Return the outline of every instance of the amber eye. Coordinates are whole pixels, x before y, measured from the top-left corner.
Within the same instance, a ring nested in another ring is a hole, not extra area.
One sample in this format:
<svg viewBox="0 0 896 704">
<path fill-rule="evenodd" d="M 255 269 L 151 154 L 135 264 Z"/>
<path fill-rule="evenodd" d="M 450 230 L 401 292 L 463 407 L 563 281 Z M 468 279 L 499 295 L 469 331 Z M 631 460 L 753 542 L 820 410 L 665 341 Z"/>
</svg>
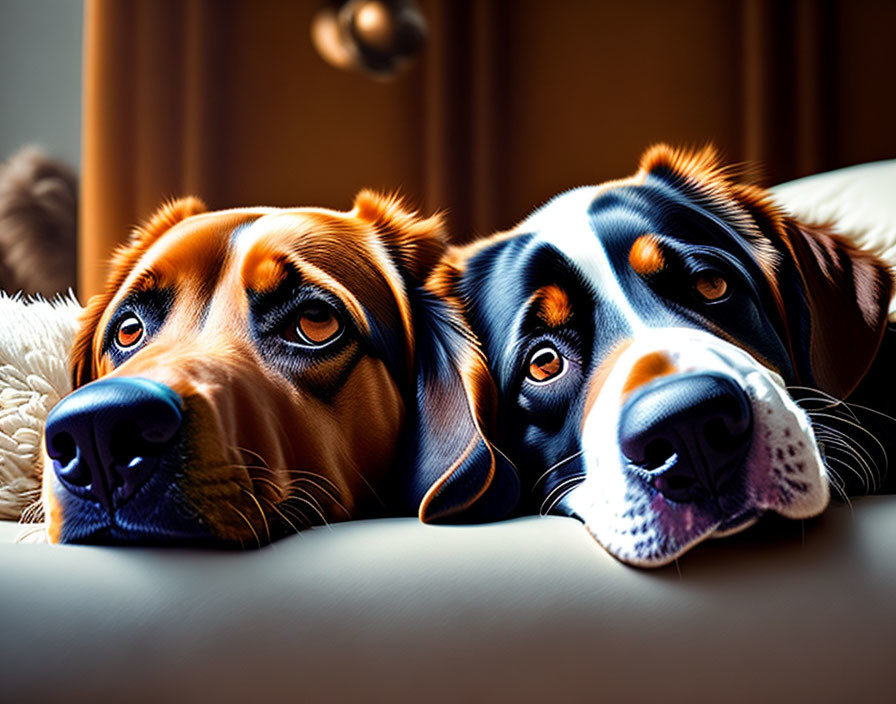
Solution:
<svg viewBox="0 0 896 704">
<path fill-rule="evenodd" d="M 135 315 L 127 315 L 118 324 L 115 335 L 115 344 L 121 349 L 128 349 L 138 344 L 144 338 L 144 323 Z"/>
<path fill-rule="evenodd" d="M 305 306 L 301 309 L 295 324 L 295 334 L 299 341 L 311 345 L 320 346 L 336 338 L 342 330 L 341 320 L 331 306 L 323 303 L 313 303 Z"/>
<path fill-rule="evenodd" d="M 727 281 L 717 272 L 710 271 L 706 272 L 702 272 L 695 277 L 695 289 L 702 298 L 707 301 L 716 301 L 722 299 L 728 293 L 728 286 Z"/>
<path fill-rule="evenodd" d="M 540 346 L 533 351 L 529 358 L 527 376 L 530 380 L 539 383 L 545 383 L 554 380 L 563 374 L 565 367 L 565 361 L 563 357 L 553 345 L 548 343 Z"/>
</svg>

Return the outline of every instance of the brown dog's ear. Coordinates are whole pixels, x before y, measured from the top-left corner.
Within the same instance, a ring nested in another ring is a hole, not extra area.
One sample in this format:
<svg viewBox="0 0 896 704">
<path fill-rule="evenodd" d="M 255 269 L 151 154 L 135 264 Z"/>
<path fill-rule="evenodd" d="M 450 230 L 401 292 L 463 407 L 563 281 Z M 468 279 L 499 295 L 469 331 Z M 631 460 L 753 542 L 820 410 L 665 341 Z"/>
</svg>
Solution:
<svg viewBox="0 0 896 704">
<path fill-rule="evenodd" d="M 415 327 L 415 409 L 408 423 L 409 432 L 406 444 L 408 473 L 400 477 L 399 493 L 405 508 L 416 511 L 423 522 L 461 521 L 478 522 L 502 519 L 517 505 L 520 487 L 515 467 L 493 447 L 487 438 L 487 430 L 492 424 L 496 401 L 496 392 L 478 345 L 453 302 L 426 290 L 419 290 L 411 297 Z"/>
<path fill-rule="evenodd" d="M 371 224 L 389 249 L 391 257 L 410 286 L 422 284 L 430 272 L 440 260 L 447 247 L 447 238 L 442 217 L 439 213 L 424 219 L 407 207 L 397 195 L 382 195 L 370 190 L 363 190 L 356 196 L 354 204 L 357 216 Z"/>
<path fill-rule="evenodd" d="M 784 242 L 794 262 L 804 300 L 784 300 L 790 315 L 796 310 L 801 310 L 803 341 L 808 327 L 807 361 L 815 384 L 824 391 L 838 398 L 844 398 L 855 388 L 874 360 L 886 326 L 889 305 L 893 292 L 893 278 L 889 266 L 873 254 L 858 248 L 846 238 L 835 234 L 825 227 L 806 225 L 785 217 L 784 226 Z M 782 294 L 788 288 L 787 283 L 782 281 Z M 782 267 L 781 276 L 787 276 L 786 267 Z"/>
<path fill-rule="evenodd" d="M 79 324 L 70 353 L 70 364 L 72 384 L 72 388 L 75 389 L 95 379 L 97 374 L 93 352 L 94 348 L 94 338 L 97 326 L 108 302 L 108 298 L 103 294 L 91 296 L 87 305 L 80 315 Z"/>
<path fill-rule="evenodd" d="M 402 467 L 397 476 L 399 501 L 405 512 L 416 513 L 423 522 L 493 520 L 504 517 L 516 504 L 520 487 L 514 467 L 492 447 L 485 434 L 495 407 L 495 391 L 476 340 L 466 325 L 458 304 L 426 282 L 448 248 L 442 217 L 421 218 L 398 199 L 363 190 L 355 199 L 356 216 L 371 224 L 400 272 L 408 297 L 414 344 L 414 370 L 412 392 L 408 407 Z"/>
<path fill-rule="evenodd" d="M 166 202 L 142 225 L 133 229 L 127 242 L 113 252 L 109 267 L 109 273 L 103 292 L 91 297 L 82 314 L 70 355 L 70 365 L 73 388 L 77 388 L 95 379 L 98 373 L 94 351 L 97 346 L 97 327 L 106 309 L 136 263 L 150 245 L 177 223 L 189 217 L 207 211 L 204 203 L 196 197 L 190 196 Z"/>
</svg>

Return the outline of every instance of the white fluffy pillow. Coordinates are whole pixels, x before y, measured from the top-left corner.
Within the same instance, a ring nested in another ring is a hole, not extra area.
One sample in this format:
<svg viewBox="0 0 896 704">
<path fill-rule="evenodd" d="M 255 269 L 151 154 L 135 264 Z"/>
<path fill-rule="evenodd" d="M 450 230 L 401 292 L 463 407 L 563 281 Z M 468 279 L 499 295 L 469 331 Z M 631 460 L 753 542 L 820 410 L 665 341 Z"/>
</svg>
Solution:
<svg viewBox="0 0 896 704">
<path fill-rule="evenodd" d="M 68 352 L 72 342 L 81 308 L 72 294 L 48 302 L 44 300 L 26 300 L 18 296 L 10 297 L 0 291 L 0 519 L 18 519 L 24 509 L 39 499 L 44 424 L 47 413 L 71 388 L 68 364 Z"/>
</svg>

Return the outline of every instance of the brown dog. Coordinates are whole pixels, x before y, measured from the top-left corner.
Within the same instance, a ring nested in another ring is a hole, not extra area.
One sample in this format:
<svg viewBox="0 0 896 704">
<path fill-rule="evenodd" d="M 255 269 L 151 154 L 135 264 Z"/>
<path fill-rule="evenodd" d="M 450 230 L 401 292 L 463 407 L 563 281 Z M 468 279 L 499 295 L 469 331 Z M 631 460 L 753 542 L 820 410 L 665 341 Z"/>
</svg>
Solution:
<svg viewBox="0 0 896 704">
<path fill-rule="evenodd" d="M 446 247 L 440 218 L 419 219 L 395 200 L 362 191 L 350 213 L 308 208 L 286 210 L 261 208 L 208 212 L 193 198 L 165 205 L 115 256 L 105 292 L 90 300 L 72 352 L 74 391 L 52 410 L 47 422 L 48 471 L 44 472 L 43 499 L 52 542 L 186 542 L 260 543 L 304 526 L 381 513 L 417 513 L 426 521 L 503 513 L 516 501 L 516 476 L 510 465 L 496 458 L 481 432 L 494 402 L 484 362 L 452 306 L 421 286 Z"/>
</svg>

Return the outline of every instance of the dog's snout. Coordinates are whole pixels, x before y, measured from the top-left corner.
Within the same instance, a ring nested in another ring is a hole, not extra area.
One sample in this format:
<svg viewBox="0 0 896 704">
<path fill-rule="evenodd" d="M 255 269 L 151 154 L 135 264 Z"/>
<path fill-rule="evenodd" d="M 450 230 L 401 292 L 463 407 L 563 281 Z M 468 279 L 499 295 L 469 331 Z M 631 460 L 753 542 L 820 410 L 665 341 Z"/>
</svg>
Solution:
<svg viewBox="0 0 896 704">
<path fill-rule="evenodd" d="M 79 496 L 97 501 L 110 512 L 130 498 L 156 470 L 160 460 L 172 448 L 182 420 L 181 397 L 169 387 L 148 379 L 129 377 L 114 377 L 96 381 L 78 389 L 58 403 L 49 414 L 46 427 L 47 452 L 53 461 L 54 471 L 66 489 Z"/>
<path fill-rule="evenodd" d="M 720 497 L 743 464 L 752 440 L 752 414 L 750 402 L 742 388 L 733 379 L 721 374 L 704 372 L 698 373 L 676 374 L 658 379 L 638 389 L 625 401 L 620 418 L 619 435 L 621 451 L 631 463 L 653 474 L 653 485 L 665 496 L 674 501 L 687 502 L 710 496 Z"/>
</svg>

